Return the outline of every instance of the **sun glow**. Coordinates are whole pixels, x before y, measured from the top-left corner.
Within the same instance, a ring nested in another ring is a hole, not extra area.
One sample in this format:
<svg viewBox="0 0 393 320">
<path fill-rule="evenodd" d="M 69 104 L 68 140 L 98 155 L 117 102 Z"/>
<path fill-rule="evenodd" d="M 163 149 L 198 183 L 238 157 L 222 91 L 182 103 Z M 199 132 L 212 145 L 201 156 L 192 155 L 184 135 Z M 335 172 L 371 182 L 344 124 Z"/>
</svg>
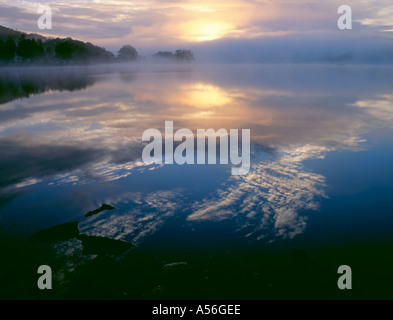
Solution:
<svg viewBox="0 0 393 320">
<path fill-rule="evenodd" d="M 199 83 L 190 86 L 186 89 L 189 93 L 187 99 L 192 102 L 195 107 L 200 108 L 207 108 L 223 106 L 229 104 L 232 100 L 230 96 L 224 91 L 217 87 L 208 84 Z"/>
<path fill-rule="evenodd" d="M 229 34 L 233 28 L 228 22 L 212 21 L 198 20 L 196 21 L 188 22 L 183 25 L 183 29 L 184 31 L 181 37 L 182 38 L 188 41 L 194 41 L 198 42 L 209 41 L 215 40 L 223 37 Z"/>
</svg>

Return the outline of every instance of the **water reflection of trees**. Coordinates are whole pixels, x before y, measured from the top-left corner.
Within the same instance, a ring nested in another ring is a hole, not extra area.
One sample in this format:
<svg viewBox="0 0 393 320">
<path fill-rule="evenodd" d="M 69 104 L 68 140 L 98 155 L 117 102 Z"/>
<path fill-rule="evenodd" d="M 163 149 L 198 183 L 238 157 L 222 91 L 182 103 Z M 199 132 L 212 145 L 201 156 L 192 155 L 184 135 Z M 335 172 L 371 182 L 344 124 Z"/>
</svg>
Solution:
<svg viewBox="0 0 393 320">
<path fill-rule="evenodd" d="M 78 71 L 74 69 L 56 68 L 53 69 L 33 68 L 30 70 L 19 70 L 15 69 L 3 70 L 0 76 L 0 103 L 5 103 L 20 98 L 26 98 L 32 95 L 44 93 L 50 90 L 61 91 L 74 91 L 86 89 L 88 87 L 93 85 L 96 81 L 94 74 Z"/>
</svg>

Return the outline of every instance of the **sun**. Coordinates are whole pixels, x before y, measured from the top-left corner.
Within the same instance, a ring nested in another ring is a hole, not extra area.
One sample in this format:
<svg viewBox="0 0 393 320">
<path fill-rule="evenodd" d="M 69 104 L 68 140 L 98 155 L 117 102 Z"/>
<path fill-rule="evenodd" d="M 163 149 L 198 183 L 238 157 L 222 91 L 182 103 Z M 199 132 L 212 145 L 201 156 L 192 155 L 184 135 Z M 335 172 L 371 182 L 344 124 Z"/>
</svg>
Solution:
<svg viewBox="0 0 393 320">
<path fill-rule="evenodd" d="M 219 107 L 227 105 L 232 101 L 231 97 L 227 93 L 221 89 L 215 86 L 209 84 L 201 83 L 196 83 L 192 85 L 186 87 L 186 92 L 188 92 L 187 96 L 187 100 L 192 102 L 192 105 L 197 108 L 203 108 L 201 109 Z"/>
<path fill-rule="evenodd" d="M 199 42 L 216 40 L 221 38 L 229 34 L 232 29 L 232 27 L 229 23 L 221 21 L 215 21 L 198 20 L 194 21 L 188 22 L 182 25 L 183 35 L 180 37 L 189 41 Z"/>
</svg>

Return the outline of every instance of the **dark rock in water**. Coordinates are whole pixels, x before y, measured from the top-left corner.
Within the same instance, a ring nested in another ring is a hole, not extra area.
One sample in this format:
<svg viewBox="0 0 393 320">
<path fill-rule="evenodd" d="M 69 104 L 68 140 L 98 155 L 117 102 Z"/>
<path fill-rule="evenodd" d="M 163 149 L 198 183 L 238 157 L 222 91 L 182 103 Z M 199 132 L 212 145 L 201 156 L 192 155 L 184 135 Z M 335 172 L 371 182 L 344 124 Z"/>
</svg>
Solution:
<svg viewBox="0 0 393 320">
<path fill-rule="evenodd" d="M 133 247 L 133 244 L 125 241 L 112 239 L 106 237 L 94 236 L 90 236 L 82 234 L 77 238 L 82 241 L 82 244 L 84 248 L 83 251 L 84 254 L 120 254 L 128 250 Z"/>
<path fill-rule="evenodd" d="M 116 209 L 116 208 L 112 206 L 107 204 L 103 204 L 101 207 L 92 211 L 89 211 L 86 215 L 85 213 L 85 217 L 89 217 L 97 214 L 103 211 L 108 210 L 112 210 Z"/>
<path fill-rule="evenodd" d="M 53 227 L 39 231 L 32 235 L 31 240 L 35 242 L 52 242 L 68 240 L 72 238 L 78 237 L 79 233 L 78 221 L 57 225 Z"/>
</svg>

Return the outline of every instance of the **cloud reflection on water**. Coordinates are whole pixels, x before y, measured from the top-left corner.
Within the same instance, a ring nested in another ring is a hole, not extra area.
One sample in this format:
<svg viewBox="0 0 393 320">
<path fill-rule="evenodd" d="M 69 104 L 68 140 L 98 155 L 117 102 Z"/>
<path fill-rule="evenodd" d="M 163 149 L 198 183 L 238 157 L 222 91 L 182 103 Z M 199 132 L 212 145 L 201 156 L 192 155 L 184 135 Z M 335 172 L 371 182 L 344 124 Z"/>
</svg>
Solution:
<svg viewBox="0 0 393 320">
<path fill-rule="evenodd" d="M 44 182 L 53 185 L 79 185 L 104 181 L 119 181 L 130 178 L 130 174 L 137 172 L 143 175 L 147 169 L 166 170 L 165 166 L 148 168 L 140 160 L 142 145 L 140 141 L 143 131 L 150 128 L 163 129 L 165 120 L 173 120 L 176 128 L 188 128 L 194 131 L 200 128 L 251 129 L 253 144 L 252 166 L 250 174 L 244 177 L 231 177 L 228 173 L 227 180 L 215 192 L 198 199 L 188 198 L 182 190 L 172 188 L 169 179 L 166 188 L 155 191 L 132 193 L 132 208 L 103 220 L 95 219 L 86 228 L 108 237 L 141 239 L 161 227 L 168 218 L 184 210 L 189 210 L 188 221 L 238 219 L 242 233 L 260 239 L 291 238 L 303 232 L 307 223 L 307 217 L 303 212 L 317 209 L 320 198 L 325 196 L 325 177 L 306 169 L 301 162 L 308 159 L 323 158 L 326 153 L 341 149 L 359 150 L 366 132 L 376 126 L 392 126 L 392 96 L 386 94 L 386 71 L 371 69 L 378 83 L 368 86 L 370 69 L 347 69 L 319 67 L 258 66 L 254 71 L 250 66 L 225 68 L 221 66 L 214 70 L 178 66 L 173 70 L 168 67 L 159 66 L 146 71 L 140 68 L 118 72 L 95 73 L 95 80 L 83 87 L 82 91 L 54 91 L 48 87 L 45 94 L 32 96 L 28 99 L 10 101 L 1 105 L 0 142 L 4 147 L 0 160 L 3 175 L 1 195 L 5 198 L 12 189 L 25 187 Z M 126 202 L 125 198 L 109 195 L 114 204 Z M 346 91 L 342 87 L 342 82 L 350 83 Z M 196 165 L 192 174 L 199 174 Z M 131 196 L 126 189 L 123 194 Z"/>
<path fill-rule="evenodd" d="M 299 214 L 307 210 L 317 210 L 319 206 L 319 198 L 326 196 L 324 191 L 325 181 L 323 176 L 308 171 L 300 164 L 303 160 L 323 157 L 326 148 L 307 145 L 296 148 L 280 148 L 271 155 L 267 157 L 263 151 L 254 150 L 253 154 L 254 164 L 250 173 L 243 177 L 231 177 L 227 184 L 210 197 L 204 200 L 201 204 L 193 205 L 193 213 L 186 218 L 191 221 L 206 220 L 220 220 L 230 218 L 235 218 L 243 222 L 241 229 L 248 230 L 246 236 L 255 235 L 258 239 L 280 237 L 291 238 L 303 232 L 306 226 L 307 217 Z"/>
</svg>

